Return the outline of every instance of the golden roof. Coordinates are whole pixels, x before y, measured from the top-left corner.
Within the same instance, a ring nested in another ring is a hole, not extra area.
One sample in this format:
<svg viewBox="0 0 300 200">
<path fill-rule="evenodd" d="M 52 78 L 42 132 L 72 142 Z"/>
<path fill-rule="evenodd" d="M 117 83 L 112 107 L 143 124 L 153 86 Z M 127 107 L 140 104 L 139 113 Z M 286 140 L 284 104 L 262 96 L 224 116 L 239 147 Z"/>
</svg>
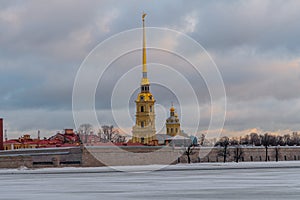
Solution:
<svg viewBox="0 0 300 200">
<path fill-rule="evenodd" d="M 144 101 L 155 101 L 154 97 L 153 96 L 150 92 L 146 93 L 139 93 L 139 95 L 138 95 L 136 100 L 137 102 Z"/>
</svg>

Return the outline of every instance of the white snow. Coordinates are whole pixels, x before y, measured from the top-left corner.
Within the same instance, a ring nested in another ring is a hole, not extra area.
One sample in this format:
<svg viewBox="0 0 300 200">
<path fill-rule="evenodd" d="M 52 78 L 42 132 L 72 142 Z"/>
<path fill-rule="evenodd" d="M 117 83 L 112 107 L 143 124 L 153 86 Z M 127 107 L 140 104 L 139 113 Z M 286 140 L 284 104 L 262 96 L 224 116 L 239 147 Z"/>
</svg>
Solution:
<svg viewBox="0 0 300 200">
<path fill-rule="evenodd" d="M 144 166 L 127 166 L 119 167 L 118 169 L 126 172 L 117 172 L 113 169 L 108 167 L 92 168 L 71 168 L 39 169 L 32 170 L 25 168 L 0 170 L 0 199 L 6 200 L 13 199 L 48 200 L 70 199 L 74 200 L 85 199 L 91 200 L 106 199 L 252 199 L 300 199 L 300 162 L 296 161 L 289 162 L 227 163 L 207 163 L 193 164 L 189 165 L 185 164 L 169 166 L 154 165 Z M 162 170 L 156 171 L 151 170 L 159 168 Z"/>
</svg>

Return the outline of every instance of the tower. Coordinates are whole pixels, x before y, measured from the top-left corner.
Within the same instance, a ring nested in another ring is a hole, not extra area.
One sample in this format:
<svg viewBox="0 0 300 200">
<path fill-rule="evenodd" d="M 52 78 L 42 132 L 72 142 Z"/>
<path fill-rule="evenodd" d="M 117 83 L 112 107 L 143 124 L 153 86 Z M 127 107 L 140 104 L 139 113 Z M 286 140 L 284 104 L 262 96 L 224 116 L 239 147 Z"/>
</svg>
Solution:
<svg viewBox="0 0 300 200">
<path fill-rule="evenodd" d="M 0 150 L 4 150 L 3 141 L 3 120 L 4 119 L 0 118 Z"/>
<path fill-rule="evenodd" d="M 146 45 L 145 22 L 145 18 L 146 14 L 145 13 L 142 15 L 143 29 L 143 36 L 142 67 L 142 71 L 141 90 L 137 97 L 135 101 L 136 105 L 136 120 L 135 124 L 132 129 L 133 139 L 132 137 L 132 142 L 136 142 L 144 144 L 152 144 L 152 140 L 156 140 L 155 134 L 156 132 L 155 125 L 155 113 L 154 108 L 155 100 L 153 96 L 150 91 L 150 83 L 147 76 L 147 72 L 146 49 Z"/>
<path fill-rule="evenodd" d="M 175 111 L 175 109 L 172 104 L 172 107 L 170 109 L 170 116 L 171 117 L 167 118 L 166 123 L 166 134 L 173 137 L 180 134 L 181 132 L 180 128 L 180 124 L 179 120 L 178 115 Z"/>
</svg>

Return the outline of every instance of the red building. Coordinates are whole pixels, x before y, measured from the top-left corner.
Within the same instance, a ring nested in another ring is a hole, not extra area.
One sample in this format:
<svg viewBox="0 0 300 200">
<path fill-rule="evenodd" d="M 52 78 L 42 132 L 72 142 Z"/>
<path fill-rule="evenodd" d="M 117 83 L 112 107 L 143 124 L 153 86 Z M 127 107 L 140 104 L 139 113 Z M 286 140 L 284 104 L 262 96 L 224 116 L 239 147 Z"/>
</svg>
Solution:
<svg viewBox="0 0 300 200">
<path fill-rule="evenodd" d="M 30 134 L 25 134 L 25 135 L 17 139 L 13 139 L 7 140 L 7 139 L 3 142 L 4 150 L 22 149 L 33 148 L 42 148 L 61 147 L 80 146 L 81 142 L 80 137 L 72 130 L 74 129 L 66 129 L 65 128 L 64 133 L 58 133 L 51 137 L 42 139 L 38 138 L 31 138 Z"/>
</svg>

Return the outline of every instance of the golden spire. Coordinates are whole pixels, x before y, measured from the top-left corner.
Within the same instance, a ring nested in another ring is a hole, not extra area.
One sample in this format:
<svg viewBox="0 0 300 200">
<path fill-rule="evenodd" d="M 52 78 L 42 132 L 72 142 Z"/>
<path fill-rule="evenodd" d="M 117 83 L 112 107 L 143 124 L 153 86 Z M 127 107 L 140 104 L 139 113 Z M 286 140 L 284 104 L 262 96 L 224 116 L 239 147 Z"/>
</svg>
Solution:
<svg viewBox="0 0 300 200">
<path fill-rule="evenodd" d="M 146 57 L 146 40 L 145 25 L 145 21 L 146 13 L 143 13 L 142 17 L 143 25 L 143 71 L 142 71 L 143 73 L 141 85 L 149 85 L 149 81 L 147 77 L 147 66 L 146 62 L 147 64 Z"/>
</svg>

